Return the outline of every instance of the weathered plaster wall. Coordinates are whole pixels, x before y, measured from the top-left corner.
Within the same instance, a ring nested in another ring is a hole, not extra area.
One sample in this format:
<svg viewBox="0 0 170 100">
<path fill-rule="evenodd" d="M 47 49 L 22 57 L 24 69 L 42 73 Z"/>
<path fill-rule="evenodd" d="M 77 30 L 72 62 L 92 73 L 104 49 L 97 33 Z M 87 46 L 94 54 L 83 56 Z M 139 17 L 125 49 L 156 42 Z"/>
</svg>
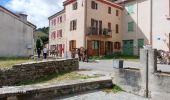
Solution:
<svg viewBox="0 0 170 100">
<path fill-rule="evenodd" d="M 33 55 L 33 33 L 34 29 L 21 21 L 14 17 L 0 10 L 0 42 L 0 57 L 30 57 L 28 56 Z"/>
</svg>

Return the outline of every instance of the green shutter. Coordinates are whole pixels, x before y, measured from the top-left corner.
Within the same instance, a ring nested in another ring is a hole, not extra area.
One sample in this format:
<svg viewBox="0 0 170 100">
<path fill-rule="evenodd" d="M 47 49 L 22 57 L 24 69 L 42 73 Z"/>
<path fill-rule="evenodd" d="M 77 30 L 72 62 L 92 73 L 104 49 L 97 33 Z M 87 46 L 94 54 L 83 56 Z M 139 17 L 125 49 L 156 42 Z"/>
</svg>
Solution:
<svg viewBox="0 0 170 100">
<path fill-rule="evenodd" d="M 134 22 L 128 22 L 128 32 L 133 32 L 134 30 Z"/>
<path fill-rule="evenodd" d="M 128 14 L 130 15 L 134 13 L 134 6 L 133 5 L 129 5 L 128 8 Z"/>
</svg>

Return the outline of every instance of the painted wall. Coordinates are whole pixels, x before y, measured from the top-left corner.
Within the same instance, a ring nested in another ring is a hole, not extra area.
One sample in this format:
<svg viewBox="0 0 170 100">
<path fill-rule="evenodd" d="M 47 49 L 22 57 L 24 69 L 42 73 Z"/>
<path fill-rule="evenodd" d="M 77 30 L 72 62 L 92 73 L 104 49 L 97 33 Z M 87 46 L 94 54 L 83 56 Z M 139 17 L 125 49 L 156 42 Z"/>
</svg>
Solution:
<svg viewBox="0 0 170 100">
<path fill-rule="evenodd" d="M 162 49 L 166 51 L 169 51 L 169 39 L 170 27 L 169 29 L 170 24 L 170 20 L 167 20 L 168 16 L 169 18 L 170 13 L 169 10 L 170 10 L 169 6 L 170 8 L 170 3 L 169 3 L 170 1 L 169 0 L 165 0 L 162 2 L 159 0 L 153 0 L 153 48 Z"/>
<path fill-rule="evenodd" d="M 34 29 L 26 24 L 17 19 L 11 15 L 8 14 L 2 10 L 0 10 L 0 28 L 0 57 L 30 57 L 28 56 L 33 55 L 33 31 Z"/>
<path fill-rule="evenodd" d="M 125 8 L 123 12 L 122 22 L 123 28 L 123 34 L 122 36 L 123 40 L 133 40 L 134 42 L 133 46 L 134 50 L 134 54 L 137 55 L 138 55 L 138 39 L 144 39 L 144 44 L 149 44 L 150 36 L 150 11 L 149 9 L 150 5 L 150 1 L 148 0 L 139 0 L 138 2 L 138 6 L 136 0 L 129 2 L 124 4 Z M 132 32 L 128 32 L 128 22 L 134 22 L 134 31 Z M 129 14 L 128 13 L 128 8 L 129 6 L 133 6 L 133 13 Z"/>
<path fill-rule="evenodd" d="M 87 0 L 87 30 L 90 26 L 91 28 L 91 19 L 94 19 L 99 21 L 100 19 L 102 22 L 103 28 L 108 28 L 108 23 L 111 23 L 112 37 L 110 38 L 94 37 L 93 38 L 87 37 L 87 40 L 97 40 L 108 41 L 112 41 L 113 43 L 116 42 L 120 42 L 121 44 L 122 36 L 122 19 L 121 21 L 122 15 L 122 10 L 119 9 L 108 5 L 96 0 L 95 1 L 98 5 L 98 9 L 96 10 L 97 9 L 92 9 L 91 6 L 91 2 L 95 0 Z M 119 26 L 119 32 L 117 35 L 116 30 L 116 24 L 120 25 Z M 111 7 L 111 14 L 108 14 L 108 7 Z M 116 10 L 120 11 L 119 12 L 119 16 L 116 16 Z"/>
<path fill-rule="evenodd" d="M 125 7 L 123 14 L 122 22 L 123 24 L 123 40 L 134 40 L 134 47 L 135 51 L 134 54 L 136 55 L 138 54 L 137 41 L 139 39 L 144 39 L 145 45 L 150 44 L 152 40 L 152 42 L 153 48 L 160 49 L 167 51 L 169 51 L 169 36 L 170 30 L 169 26 L 170 24 L 170 20 L 166 20 L 169 16 L 169 0 L 164 0 L 164 2 L 163 2 L 159 0 L 153 0 L 153 17 L 152 21 L 153 27 L 152 25 L 153 32 L 152 39 L 151 41 L 150 30 L 151 18 L 150 20 L 151 13 L 150 9 L 151 5 L 151 0 L 138 0 L 138 9 L 137 8 L 137 4 L 136 0 L 133 1 L 128 2 L 122 5 L 126 6 Z M 135 23 L 135 28 L 134 32 L 128 32 L 128 22 L 131 22 L 129 21 L 134 21 Z M 134 6 L 134 13 L 129 15 L 128 14 L 128 6 L 129 6 L 132 5 Z M 138 11 L 138 14 L 137 12 Z"/>
<path fill-rule="evenodd" d="M 66 36 L 65 27 L 65 23 L 66 19 L 65 12 L 62 12 L 62 13 L 56 16 L 49 20 L 49 49 L 51 49 L 50 46 L 53 45 L 62 44 L 63 47 L 63 44 L 65 49 L 66 47 L 65 48 L 66 40 Z M 57 32 L 58 30 L 62 30 L 62 37 L 57 37 Z M 62 17 L 62 22 L 60 23 L 58 23 L 58 18 L 61 17 Z M 53 32 L 56 32 L 55 38 L 53 37 L 52 36 Z M 55 22 L 53 21 L 56 20 L 55 24 L 56 23 L 55 25 L 51 23 L 53 22 L 51 21 Z M 64 57 L 64 53 L 63 51 L 62 57 Z"/>
<path fill-rule="evenodd" d="M 84 22 L 85 16 L 85 0 L 77 0 L 78 5 L 77 10 L 73 10 L 72 4 L 74 4 L 76 1 L 70 4 L 66 6 L 65 5 L 66 17 L 66 25 L 65 23 L 67 38 L 67 50 L 69 53 L 69 41 L 72 40 L 76 40 L 76 48 L 84 47 L 84 35 L 85 37 L 84 30 L 85 32 L 84 26 L 85 20 Z M 70 22 L 73 20 L 77 20 L 77 25 L 76 30 L 70 31 Z"/>
</svg>

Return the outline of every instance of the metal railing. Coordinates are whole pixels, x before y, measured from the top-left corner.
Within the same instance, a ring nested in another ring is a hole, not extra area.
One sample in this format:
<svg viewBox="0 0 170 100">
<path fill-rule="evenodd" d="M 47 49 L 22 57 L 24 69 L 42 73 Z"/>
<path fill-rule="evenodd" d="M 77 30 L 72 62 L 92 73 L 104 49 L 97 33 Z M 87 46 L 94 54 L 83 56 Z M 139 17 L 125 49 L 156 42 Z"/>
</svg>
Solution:
<svg viewBox="0 0 170 100">
<path fill-rule="evenodd" d="M 112 30 L 106 28 L 102 29 L 101 29 L 94 27 L 90 27 L 89 26 L 87 35 L 89 36 L 93 35 L 91 36 L 101 36 L 112 37 Z"/>
</svg>

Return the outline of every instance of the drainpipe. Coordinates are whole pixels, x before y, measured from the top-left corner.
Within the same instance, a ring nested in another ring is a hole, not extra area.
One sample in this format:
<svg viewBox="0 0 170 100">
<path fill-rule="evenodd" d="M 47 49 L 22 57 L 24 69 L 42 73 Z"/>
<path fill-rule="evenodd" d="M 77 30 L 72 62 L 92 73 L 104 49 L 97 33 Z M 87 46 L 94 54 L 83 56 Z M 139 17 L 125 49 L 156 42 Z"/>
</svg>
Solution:
<svg viewBox="0 0 170 100">
<path fill-rule="evenodd" d="M 150 44 L 152 48 L 153 46 L 153 0 L 150 0 Z"/>
<path fill-rule="evenodd" d="M 87 42 L 86 44 L 87 40 L 87 36 L 86 38 L 87 30 L 87 0 L 83 1 L 85 0 L 82 0 L 82 4 L 84 2 L 83 6 L 85 6 L 84 10 L 85 8 L 84 13 L 84 17 L 85 15 L 84 22 L 84 45 L 87 50 Z"/>
<path fill-rule="evenodd" d="M 138 48 L 139 50 L 138 46 L 139 48 L 138 43 L 137 37 L 138 31 L 138 26 L 139 28 L 138 23 L 138 0 L 136 0 L 137 8 L 137 20 L 136 25 L 137 23 L 136 28 L 136 32 L 135 36 L 136 40 L 136 49 L 138 53 L 138 56 L 139 54 Z"/>
</svg>

